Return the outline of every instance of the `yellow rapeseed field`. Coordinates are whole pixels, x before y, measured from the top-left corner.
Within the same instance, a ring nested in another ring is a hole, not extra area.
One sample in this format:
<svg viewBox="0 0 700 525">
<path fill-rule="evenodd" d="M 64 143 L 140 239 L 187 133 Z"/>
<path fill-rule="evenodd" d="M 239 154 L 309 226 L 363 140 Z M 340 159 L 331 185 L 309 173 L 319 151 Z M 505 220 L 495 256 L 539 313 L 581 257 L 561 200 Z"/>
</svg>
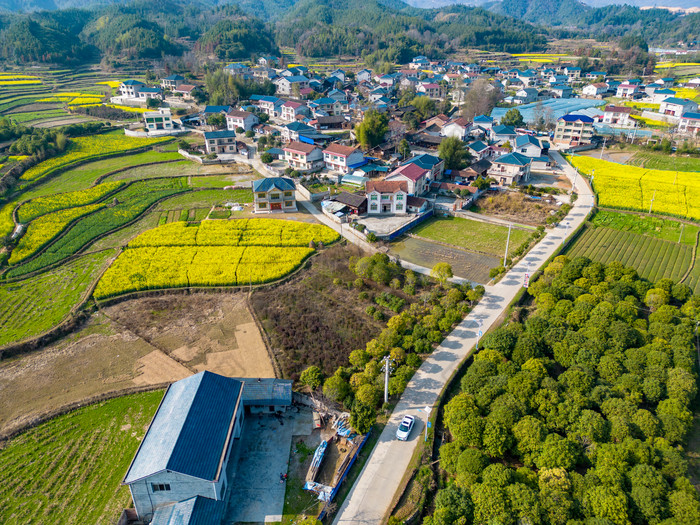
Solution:
<svg viewBox="0 0 700 525">
<path fill-rule="evenodd" d="M 140 290 L 194 286 L 228 286 L 258 284 L 276 280 L 292 272 L 314 251 L 309 243 L 331 243 L 339 237 L 335 231 L 322 225 L 275 219 L 240 219 L 221 221 L 206 220 L 199 225 L 189 225 L 184 222 L 170 223 L 144 233 L 133 240 L 105 273 L 95 289 L 95 298 L 102 299 Z"/>
<path fill-rule="evenodd" d="M 598 195 L 600 205 L 648 212 L 651 204 L 653 212 L 700 220 L 700 178 L 697 172 L 654 170 L 619 164 L 585 156 L 569 157 L 570 162 L 584 174 L 593 177 L 594 188 Z"/>
</svg>

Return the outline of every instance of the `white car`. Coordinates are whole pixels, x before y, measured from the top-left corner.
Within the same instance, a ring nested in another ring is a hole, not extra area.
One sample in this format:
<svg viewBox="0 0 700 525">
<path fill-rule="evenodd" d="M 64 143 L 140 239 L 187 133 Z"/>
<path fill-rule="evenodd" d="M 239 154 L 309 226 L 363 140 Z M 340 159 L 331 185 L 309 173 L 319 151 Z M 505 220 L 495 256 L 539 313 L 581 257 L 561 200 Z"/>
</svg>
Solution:
<svg viewBox="0 0 700 525">
<path fill-rule="evenodd" d="M 404 441 L 408 440 L 410 434 L 415 422 L 415 418 L 409 415 L 405 415 L 398 428 L 396 434 L 397 439 Z"/>
</svg>

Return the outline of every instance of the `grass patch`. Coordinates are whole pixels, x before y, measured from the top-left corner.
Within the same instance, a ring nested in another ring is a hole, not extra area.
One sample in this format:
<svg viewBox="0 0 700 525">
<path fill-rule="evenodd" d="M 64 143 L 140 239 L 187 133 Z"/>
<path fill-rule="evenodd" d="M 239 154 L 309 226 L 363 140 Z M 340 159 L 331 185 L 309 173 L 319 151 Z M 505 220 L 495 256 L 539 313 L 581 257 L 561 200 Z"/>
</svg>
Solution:
<svg viewBox="0 0 700 525">
<path fill-rule="evenodd" d="M 635 214 L 614 212 L 605 210 L 600 210 L 591 221 L 592 225 L 611 228 L 622 231 L 626 231 L 678 243 L 680 238 L 680 243 L 694 247 L 697 231 L 700 230 L 700 226 L 681 223 L 677 221 L 649 216 L 642 216 Z"/>
<path fill-rule="evenodd" d="M 237 202 L 241 203 L 252 202 L 252 192 L 249 190 L 221 190 L 211 189 L 192 192 L 172 198 L 162 202 L 158 207 L 158 210 L 166 210 L 188 208 L 210 208 L 214 205 L 222 205 L 228 202 Z"/>
<path fill-rule="evenodd" d="M 455 217 L 447 217 L 445 218 L 432 218 L 416 227 L 412 232 L 421 237 L 496 256 L 502 256 L 508 235 L 508 227 Z M 509 253 L 514 251 L 529 238 L 530 232 L 513 228 L 511 234 Z"/>
<path fill-rule="evenodd" d="M 6 475 L 0 491 L 0 522 L 7 524 L 36 523 L 91 524 L 111 524 L 116 522 L 122 508 L 129 505 L 130 499 L 128 488 L 119 485 L 163 395 L 162 390 L 122 397 L 86 407 L 51 420 L 11 440 L 6 448 L 0 451 L 0 468 Z"/>
<path fill-rule="evenodd" d="M 58 324 L 66 317 L 92 283 L 100 269 L 109 257 L 113 255 L 113 250 L 86 255 L 56 269 L 16 283 L 8 283 L 0 284 L 0 324 L 3 328 L 0 332 L 0 346 L 38 335 Z"/>
<path fill-rule="evenodd" d="M 647 151 L 639 150 L 632 158 L 627 161 L 627 165 L 632 165 L 650 169 L 676 171 L 700 171 L 700 157 L 669 155 L 662 152 Z"/>
</svg>

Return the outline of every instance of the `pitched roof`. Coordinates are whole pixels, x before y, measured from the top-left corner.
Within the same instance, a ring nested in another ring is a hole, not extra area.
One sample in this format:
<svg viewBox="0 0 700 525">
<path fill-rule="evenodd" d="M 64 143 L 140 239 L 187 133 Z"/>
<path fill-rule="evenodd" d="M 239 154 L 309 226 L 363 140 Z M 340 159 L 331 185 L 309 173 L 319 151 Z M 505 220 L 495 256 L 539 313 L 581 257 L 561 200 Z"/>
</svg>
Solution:
<svg viewBox="0 0 700 525">
<path fill-rule="evenodd" d="M 421 207 L 427 202 L 426 199 L 409 195 L 407 198 L 407 206 L 416 207 L 420 208 Z"/>
<path fill-rule="evenodd" d="M 172 504 L 163 506 L 156 509 L 152 518 L 151 525 L 207 525 L 216 523 L 220 523 L 223 518 L 224 508 L 223 502 L 214 500 L 201 496 L 197 496 L 192 498 Z"/>
<path fill-rule="evenodd" d="M 228 112 L 226 116 L 229 117 L 236 118 L 240 118 L 244 119 L 253 114 L 249 112 L 242 110 L 232 110 Z"/>
<path fill-rule="evenodd" d="M 686 112 L 682 114 L 681 118 L 695 120 L 700 120 L 700 113 L 692 112 Z"/>
<path fill-rule="evenodd" d="M 211 113 L 225 113 L 229 112 L 232 108 L 230 106 L 220 105 L 207 105 L 204 110 L 204 114 Z"/>
<path fill-rule="evenodd" d="M 168 470 L 211 481 L 218 480 L 224 456 L 232 438 L 230 434 L 237 411 L 243 385 L 240 381 L 204 371 L 171 384 L 168 388 L 124 479 L 127 484 L 157 473 Z"/>
<path fill-rule="evenodd" d="M 298 102 L 292 101 L 288 101 L 283 104 L 282 103 L 282 107 L 287 107 L 295 109 L 300 107 L 304 105 L 304 104 Z"/>
<path fill-rule="evenodd" d="M 594 122 L 593 118 L 585 115 L 577 114 L 569 114 L 561 117 L 557 120 L 562 120 L 566 122 L 573 122 L 580 121 L 584 123 L 592 123 Z"/>
<path fill-rule="evenodd" d="M 500 157 L 494 161 L 494 163 L 521 166 L 525 166 L 531 163 L 531 159 L 517 152 L 513 152 Z"/>
<path fill-rule="evenodd" d="M 679 105 L 685 106 L 688 105 L 691 105 L 695 103 L 687 99 L 682 99 L 675 97 L 671 97 L 666 99 L 661 103 Z"/>
<path fill-rule="evenodd" d="M 468 148 L 478 153 L 488 148 L 488 145 L 481 141 L 477 141 L 468 145 Z"/>
<path fill-rule="evenodd" d="M 161 88 L 157 87 L 145 87 L 140 90 L 140 92 L 145 93 L 159 93 L 161 92 Z"/>
<path fill-rule="evenodd" d="M 493 126 L 492 130 L 495 135 L 516 135 L 516 132 L 514 128 L 510 126 L 503 125 Z"/>
<path fill-rule="evenodd" d="M 362 195 L 354 194 L 346 192 L 342 192 L 331 199 L 333 200 L 354 208 L 358 208 L 366 201 L 366 197 Z"/>
<path fill-rule="evenodd" d="M 408 193 L 408 183 L 405 181 L 391 181 L 382 180 L 378 181 L 370 181 L 366 182 L 365 188 L 367 193 L 375 191 L 381 193 L 395 193 L 399 191 L 403 192 Z"/>
<path fill-rule="evenodd" d="M 284 148 L 284 151 L 289 151 L 302 153 L 307 154 L 311 153 L 313 150 L 319 148 L 313 144 L 304 143 L 296 141 L 292 141 Z"/>
<path fill-rule="evenodd" d="M 474 122 L 477 123 L 486 123 L 493 122 L 494 119 L 492 117 L 485 115 L 479 115 L 474 118 Z"/>
<path fill-rule="evenodd" d="M 402 175 L 408 178 L 413 181 L 418 181 L 422 177 L 426 175 L 431 170 L 420 167 L 418 164 L 412 163 L 408 164 L 404 164 L 389 174 L 387 178 L 398 175 Z"/>
<path fill-rule="evenodd" d="M 288 130 L 293 131 L 299 132 L 302 131 L 314 131 L 316 130 L 312 127 L 307 125 L 301 122 L 294 122 L 290 123 L 285 126 Z"/>
<path fill-rule="evenodd" d="M 284 177 L 269 177 L 253 181 L 253 192 L 266 192 L 274 188 L 275 188 L 281 191 L 288 191 L 297 189 L 292 179 Z"/>
<path fill-rule="evenodd" d="M 325 153 L 329 153 L 346 157 L 357 151 L 357 148 L 350 146 L 344 146 L 337 143 L 330 143 L 323 151 Z"/>
<path fill-rule="evenodd" d="M 604 112 L 609 113 L 632 113 L 633 109 L 634 108 L 623 106 L 619 106 L 609 105 L 604 108 Z"/>
<path fill-rule="evenodd" d="M 122 83 L 123 85 L 130 86 L 134 86 L 145 85 L 143 82 L 136 80 L 131 79 L 123 82 Z"/>
<path fill-rule="evenodd" d="M 525 135 L 520 135 L 516 137 L 515 144 L 516 147 L 522 147 L 531 144 L 541 148 L 540 142 L 537 138 L 527 134 Z"/>
<path fill-rule="evenodd" d="M 430 169 L 430 170 L 442 160 L 438 157 L 428 154 L 420 154 L 409 159 L 403 162 L 402 165 L 411 164 L 416 164 L 421 167 L 425 169 Z"/>
<path fill-rule="evenodd" d="M 184 77 L 180 75 L 176 74 L 174 74 L 164 78 L 163 80 L 175 80 L 173 81 L 180 80 L 184 80 Z"/>
<path fill-rule="evenodd" d="M 197 88 L 197 86 L 188 84 L 181 84 L 176 88 L 175 87 L 174 91 L 179 92 L 183 92 L 187 93 Z"/>
<path fill-rule="evenodd" d="M 464 128 L 470 127 L 471 123 L 471 122 L 465 118 L 461 117 L 459 117 L 449 122 L 445 125 L 448 126 L 454 124 L 455 124 Z"/>
</svg>

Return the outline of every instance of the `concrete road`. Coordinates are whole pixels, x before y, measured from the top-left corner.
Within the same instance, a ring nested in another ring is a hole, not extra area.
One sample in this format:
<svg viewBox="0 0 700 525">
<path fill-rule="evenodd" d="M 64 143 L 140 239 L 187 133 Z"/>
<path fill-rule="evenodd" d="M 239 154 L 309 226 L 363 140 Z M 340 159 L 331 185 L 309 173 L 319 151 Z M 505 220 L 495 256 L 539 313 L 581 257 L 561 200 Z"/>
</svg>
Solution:
<svg viewBox="0 0 700 525">
<path fill-rule="evenodd" d="M 471 351 L 477 342 L 479 330 L 485 332 L 492 327 L 523 285 L 526 274 L 538 270 L 563 242 L 585 219 L 594 203 L 594 196 L 586 181 L 575 172 L 557 152 L 551 152 L 553 159 L 562 166 L 568 178 L 575 183 L 579 196 L 573 208 L 565 220 L 552 230 L 529 252 L 527 256 L 512 268 L 498 284 L 487 286 L 485 296 L 469 315 L 463 320 L 422 365 L 410 381 L 363 470 L 334 520 L 334 524 L 378 524 L 384 521 L 419 440 L 424 437 L 426 417 L 425 407 L 433 407 L 448 380 Z M 417 417 L 417 424 L 409 440 L 405 442 L 396 441 L 395 433 L 400 421 L 405 414 L 411 414 Z"/>
</svg>

